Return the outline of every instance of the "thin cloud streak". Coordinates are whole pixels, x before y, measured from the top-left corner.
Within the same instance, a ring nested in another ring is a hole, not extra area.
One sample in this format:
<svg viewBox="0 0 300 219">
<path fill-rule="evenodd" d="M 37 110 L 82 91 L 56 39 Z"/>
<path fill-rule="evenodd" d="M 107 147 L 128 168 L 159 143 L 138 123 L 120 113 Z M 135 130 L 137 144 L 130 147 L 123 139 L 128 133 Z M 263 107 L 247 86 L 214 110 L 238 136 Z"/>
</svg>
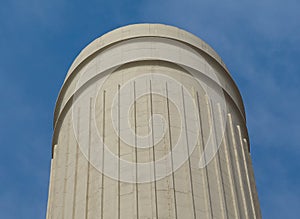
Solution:
<svg viewBox="0 0 300 219">
<path fill-rule="evenodd" d="M 52 119 L 55 100 L 66 72 L 72 61 L 82 48 L 95 38 L 108 31 L 125 24 L 141 22 L 156 22 L 174 25 L 187 30 L 199 36 L 216 49 L 223 59 L 240 89 L 245 103 L 251 143 L 251 150 L 263 215 L 267 218 L 281 218 L 287 216 L 294 218 L 298 217 L 297 207 L 300 203 L 299 184 L 299 140 L 300 120 L 298 115 L 300 91 L 300 68 L 298 59 L 300 55 L 300 29 L 299 4 L 297 0 L 279 1 L 265 0 L 261 1 L 239 2 L 231 0 L 219 1 L 196 1 L 188 0 L 184 2 L 177 0 L 155 1 L 112 1 L 106 2 L 90 1 L 88 5 L 75 1 L 71 4 L 64 1 L 45 1 L 31 0 L 26 3 L 15 0 L 3 3 L 0 9 L 0 46 L 2 50 L 0 57 L 0 96 L 3 101 L 0 118 L 3 125 L 0 129 L 0 140 L 2 152 L 0 156 L 0 174 L 1 178 L 0 195 L 0 210 L 2 218 L 45 218 L 51 149 Z M 19 206 L 19 211 L 15 211 L 15 205 Z"/>
<path fill-rule="evenodd" d="M 182 27 L 204 39 L 217 50 L 227 65 L 241 91 L 245 104 L 251 144 L 251 151 L 262 209 L 263 216 L 267 218 L 282 218 L 284 212 L 293 219 L 298 215 L 297 208 L 290 208 L 289 202 L 300 203 L 299 188 L 291 186 L 298 182 L 300 177 L 295 173 L 300 166 L 296 161 L 300 153 L 299 142 L 300 118 L 298 113 L 300 106 L 299 100 L 300 96 L 300 67 L 297 60 L 300 55 L 300 26 L 298 9 L 299 3 L 295 1 L 284 2 L 267 0 L 267 1 L 242 2 L 230 1 L 221 2 L 217 1 L 186 1 L 184 5 L 179 1 L 164 1 L 158 9 L 152 1 L 145 3 L 146 12 L 143 17 L 151 19 L 151 13 L 156 13 L 155 21 L 162 21 Z"/>
</svg>

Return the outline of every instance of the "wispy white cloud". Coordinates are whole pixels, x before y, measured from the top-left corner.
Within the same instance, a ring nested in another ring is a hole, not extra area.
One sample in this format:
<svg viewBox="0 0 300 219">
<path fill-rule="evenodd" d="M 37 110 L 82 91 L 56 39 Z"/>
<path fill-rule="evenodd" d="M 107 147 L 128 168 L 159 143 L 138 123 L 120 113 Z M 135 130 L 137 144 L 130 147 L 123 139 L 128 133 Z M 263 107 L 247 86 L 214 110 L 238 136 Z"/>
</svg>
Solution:
<svg viewBox="0 0 300 219">
<path fill-rule="evenodd" d="M 178 26 L 191 32 L 207 41 L 223 58 L 241 91 L 246 107 L 247 118 L 250 135 L 252 154 L 261 202 L 263 215 L 267 218 L 294 218 L 297 214 L 297 204 L 299 204 L 299 188 L 293 185 L 299 181 L 299 175 L 294 173 L 299 166 L 296 161 L 300 153 L 299 137 L 300 123 L 299 109 L 300 105 L 300 80 L 298 60 L 300 53 L 300 29 L 299 4 L 297 0 L 281 1 L 265 0 L 261 1 L 239 2 L 231 0 L 221 1 L 196 1 L 188 0 L 184 2 L 177 0 L 167 0 L 162 2 L 146 1 L 144 7 L 143 16 L 146 20 L 165 23 Z"/>
<path fill-rule="evenodd" d="M 0 193 L 0 210 L 4 218 L 19 218 L 21 213 L 29 218 L 44 218 L 49 172 L 49 163 L 41 160 L 50 158 L 51 136 L 51 125 L 53 105 L 65 72 L 72 59 L 88 41 L 105 32 L 121 25 L 138 22 L 157 22 L 171 24 L 187 30 L 206 40 L 221 56 L 229 68 L 242 93 L 246 107 L 253 159 L 264 216 L 270 218 L 293 217 L 296 213 L 300 195 L 298 186 L 293 185 L 300 180 L 296 170 L 299 165 L 295 161 L 300 152 L 298 140 L 300 119 L 298 115 L 300 90 L 300 70 L 298 59 L 300 55 L 300 31 L 299 4 L 297 0 L 279 1 L 264 0 L 260 1 L 240 2 L 229 0 L 221 1 L 167 0 L 163 1 L 151 0 L 131 2 L 127 1 L 111 1 L 107 2 L 93 1 L 82 4 L 77 2 L 34 0 L 25 1 L 11 0 L 0 7 L 0 46 L 2 50 L 0 57 L 0 96 L 4 103 L 1 108 L 0 120 L 5 126 L 0 127 L 0 139 L 3 159 L 0 163 L 1 188 Z M 20 212 L 8 213 L 15 210 L 15 205 L 20 206 Z"/>
</svg>

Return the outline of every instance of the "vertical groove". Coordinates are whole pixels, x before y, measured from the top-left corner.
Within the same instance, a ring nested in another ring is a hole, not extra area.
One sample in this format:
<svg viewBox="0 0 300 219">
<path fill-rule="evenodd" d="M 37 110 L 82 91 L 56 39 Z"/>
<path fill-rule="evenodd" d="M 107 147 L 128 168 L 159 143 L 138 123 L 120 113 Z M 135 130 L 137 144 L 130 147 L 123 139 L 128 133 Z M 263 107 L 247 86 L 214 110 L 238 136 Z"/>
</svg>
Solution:
<svg viewBox="0 0 300 219">
<path fill-rule="evenodd" d="M 66 159 L 65 172 L 64 183 L 63 196 L 64 194 L 63 201 L 62 218 L 62 219 L 66 218 L 64 216 L 65 211 L 66 199 L 66 195 L 67 181 L 68 167 L 69 151 L 69 146 L 70 148 L 69 144 L 70 132 L 70 122 L 68 122 L 67 135 L 67 144 Z"/>
<path fill-rule="evenodd" d="M 223 196 L 223 200 L 225 207 L 225 211 L 226 217 L 227 219 L 229 218 L 228 213 L 228 208 L 226 199 L 225 194 L 224 182 L 223 175 L 221 167 L 220 155 L 220 151 L 218 145 L 214 145 L 216 146 L 217 154 L 218 170 L 218 176 L 220 177 L 221 181 L 221 188 Z M 213 122 L 213 129 L 215 136 L 215 140 L 216 142 L 218 138 L 216 128 L 216 120 L 214 116 L 214 114 L 212 113 L 211 117 Z M 214 112 L 214 110 L 213 103 L 211 101 L 211 109 L 213 113 Z M 221 142 L 220 143 L 221 145 Z"/>
<path fill-rule="evenodd" d="M 232 161 L 229 156 L 228 139 L 227 135 L 226 124 L 224 124 L 223 115 L 223 114 L 219 104 L 218 107 L 218 109 L 221 123 L 221 127 L 224 127 L 224 137 L 223 135 L 224 150 L 226 162 L 227 165 L 226 165 L 229 177 L 230 189 L 233 200 L 233 204 L 235 213 L 237 218 L 240 218 L 240 215 L 239 210 L 237 206 L 237 198 L 236 189 L 233 177 L 233 168 L 231 162 Z M 235 189 L 235 193 L 234 190 Z"/>
<path fill-rule="evenodd" d="M 229 155 L 231 163 L 231 169 L 233 177 L 235 193 L 235 197 L 236 197 L 239 214 L 239 217 L 242 217 L 242 211 L 241 213 L 242 208 L 241 204 L 239 200 L 238 185 L 238 180 L 234 170 L 234 164 L 233 164 L 235 160 L 233 153 L 235 152 L 231 151 L 235 149 L 233 148 L 232 150 L 233 145 L 233 143 L 230 145 L 229 141 L 230 137 L 229 131 L 230 133 L 230 126 L 227 133 L 226 131 L 226 133 L 228 144 Z M 229 116 L 232 114 L 228 113 L 227 117 L 228 119 L 226 120 L 229 120 Z M 232 147 L 230 147 L 231 145 Z"/>
<path fill-rule="evenodd" d="M 234 154 L 237 167 L 239 183 L 239 185 L 241 189 L 242 201 L 243 201 L 245 216 L 247 218 L 249 218 L 248 213 L 246 201 L 245 196 L 242 180 L 241 169 L 239 161 L 240 159 L 239 160 L 237 149 L 238 151 L 237 144 L 235 139 L 235 135 L 233 126 L 232 119 L 230 114 L 228 114 L 230 130 L 232 139 L 233 146 L 234 150 Z"/>
<path fill-rule="evenodd" d="M 120 210 L 121 212 L 120 203 L 120 195 L 121 197 L 120 190 L 120 85 L 118 85 L 118 219 L 120 219 Z"/>
<path fill-rule="evenodd" d="M 89 198 L 89 186 L 90 170 L 90 166 L 91 166 L 90 162 L 90 158 L 91 142 L 91 123 L 92 105 L 92 98 L 90 98 L 89 115 L 89 124 L 88 131 L 89 135 L 88 142 L 88 161 L 87 175 L 87 179 L 86 196 L 86 207 L 85 218 L 87 219 L 88 217 Z"/>
<path fill-rule="evenodd" d="M 247 152 L 246 159 L 248 159 L 248 161 L 249 167 L 247 164 L 249 176 L 249 180 L 251 188 L 253 203 L 254 201 L 255 217 L 257 218 L 261 218 L 261 213 L 260 211 L 258 198 L 256 190 L 255 178 L 254 173 L 252 167 L 250 151 L 249 153 L 247 149 Z M 248 150 L 249 146 L 246 138 L 243 139 L 247 147 Z"/>
<path fill-rule="evenodd" d="M 80 108 L 78 109 L 77 120 L 77 134 L 76 132 L 77 138 L 76 148 L 75 157 L 76 155 L 75 162 L 75 168 L 74 185 L 74 190 L 73 195 L 74 193 L 73 200 L 73 205 L 72 218 L 74 219 L 75 217 L 76 201 L 76 197 L 77 181 L 77 177 L 78 171 L 77 173 L 78 165 L 79 149 L 78 151 L 79 143 L 79 136 L 80 120 Z"/>
<path fill-rule="evenodd" d="M 169 142 L 170 146 L 171 160 L 171 165 L 172 177 L 173 189 L 174 203 L 175 215 L 175 219 L 177 219 L 178 218 L 177 207 L 176 195 L 175 184 L 174 170 L 173 153 L 172 135 L 171 130 L 170 110 L 169 105 L 168 88 L 167 82 L 166 83 L 166 88 L 167 106 L 168 121 L 169 135 Z"/>
<path fill-rule="evenodd" d="M 103 219 L 103 213 L 104 207 L 103 209 L 104 191 L 104 155 L 105 139 L 105 109 L 106 111 L 105 102 L 105 98 L 106 92 L 104 89 L 103 94 L 103 100 L 102 107 L 103 105 L 102 111 L 103 109 L 102 116 L 102 137 L 103 141 L 102 156 L 102 172 L 101 185 L 102 189 L 101 196 L 101 219 Z"/>
<path fill-rule="evenodd" d="M 134 92 L 134 121 L 135 137 L 135 155 L 136 171 L 135 169 L 136 179 L 135 187 L 136 193 L 136 209 L 137 219 L 139 218 L 139 214 L 138 191 L 138 170 L 137 149 L 137 122 L 136 113 L 137 115 L 136 109 L 137 105 L 136 101 L 136 91 L 135 80 L 133 84 Z"/>
<path fill-rule="evenodd" d="M 158 207 L 157 190 L 156 173 L 156 168 L 155 161 L 156 163 L 155 154 L 154 136 L 154 132 L 153 117 L 153 105 L 152 88 L 152 84 L 150 79 L 150 102 L 151 122 L 152 136 L 152 140 L 153 158 L 153 164 L 154 178 L 155 196 L 155 206 L 156 218 L 158 219 Z"/>
<path fill-rule="evenodd" d="M 237 126 L 238 130 L 239 138 L 241 145 L 242 150 L 242 154 L 244 165 L 245 172 L 247 181 L 247 185 L 249 192 L 250 200 L 253 213 L 253 217 L 256 218 L 256 214 L 254 205 L 253 198 L 252 194 L 250 181 L 249 178 L 248 168 L 247 161 L 245 156 L 246 156 L 245 154 L 243 141 L 241 131 L 240 126 Z"/>
<path fill-rule="evenodd" d="M 185 131 L 186 137 L 187 151 L 188 159 L 189 171 L 190 179 L 191 193 L 192 197 L 193 211 L 194 218 L 196 219 L 195 203 L 194 196 L 193 186 L 192 173 L 190 157 L 189 145 L 188 136 L 187 124 L 186 117 L 186 113 L 185 104 L 183 88 L 181 85 L 182 97 L 183 106 L 184 116 Z"/>
<path fill-rule="evenodd" d="M 201 113 L 201 108 L 199 100 L 199 95 L 197 91 L 197 98 L 198 110 L 200 126 L 201 138 L 202 148 L 204 161 L 206 164 L 206 159 L 205 150 L 204 141 L 203 124 Z M 209 180 L 208 173 L 207 165 L 205 165 L 205 172 L 207 184 L 208 190 L 208 196 L 209 202 L 210 214 L 211 218 L 214 218 L 212 206 L 211 196 Z"/>
<path fill-rule="evenodd" d="M 216 181 L 218 192 L 213 192 L 218 195 L 218 200 L 214 200 L 220 204 L 221 211 L 220 212 L 224 219 L 224 205 L 223 207 L 224 201 L 222 201 L 221 187 L 220 184 L 220 175 L 218 167 L 218 161 L 217 150 L 216 145 L 214 145 L 216 143 L 215 140 L 213 117 L 213 111 L 212 104 L 209 98 L 206 94 L 205 98 L 206 106 L 207 108 L 209 128 L 210 129 L 210 133 L 209 135 L 213 134 L 212 141 L 213 141 L 213 146 L 214 155 L 211 160 L 212 164 L 213 171 L 215 172 Z M 216 211 L 217 213 L 217 209 L 216 207 Z"/>
</svg>

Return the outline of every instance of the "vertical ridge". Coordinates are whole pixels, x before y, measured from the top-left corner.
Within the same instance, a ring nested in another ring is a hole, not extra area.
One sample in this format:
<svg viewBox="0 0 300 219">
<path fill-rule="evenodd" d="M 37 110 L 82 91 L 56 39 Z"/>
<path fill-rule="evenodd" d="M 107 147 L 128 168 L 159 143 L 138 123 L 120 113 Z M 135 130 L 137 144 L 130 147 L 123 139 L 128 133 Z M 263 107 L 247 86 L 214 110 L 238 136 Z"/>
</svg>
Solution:
<svg viewBox="0 0 300 219">
<path fill-rule="evenodd" d="M 77 134 L 76 132 L 77 139 L 76 143 L 75 162 L 75 168 L 74 185 L 74 190 L 73 203 L 72 218 L 74 219 L 75 217 L 76 201 L 76 195 L 77 183 L 78 167 L 78 160 L 79 152 L 78 150 L 79 146 L 78 141 L 79 143 L 79 136 L 80 120 L 80 108 L 78 109 L 77 120 Z"/>
<path fill-rule="evenodd" d="M 237 202 L 239 217 L 242 217 L 242 201 L 240 196 L 241 196 L 238 189 L 239 180 L 237 175 L 235 173 L 235 169 L 237 173 L 237 168 L 235 168 L 236 163 L 235 161 L 234 154 L 234 150 L 232 136 L 231 134 L 229 122 L 226 124 L 226 129 L 229 131 L 226 131 L 226 135 L 228 144 L 229 145 L 228 148 L 229 153 L 228 153 L 230 161 L 231 166 L 231 170 L 233 178 L 234 185 L 235 195 Z M 229 112 L 227 115 L 227 120 L 229 121 L 229 116 L 231 116 L 231 114 Z M 227 127 L 228 125 L 228 129 Z M 231 139 L 231 143 L 230 141 Z"/>
<path fill-rule="evenodd" d="M 120 198 L 121 195 L 120 190 L 120 84 L 118 84 L 118 219 L 120 219 L 120 210 L 121 212 L 120 203 L 121 203 Z"/>
<path fill-rule="evenodd" d="M 208 138 L 208 142 L 211 136 L 212 138 L 212 143 L 213 145 L 211 146 L 214 153 L 213 156 L 207 165 L 208 167 L 208 177 L 214 179 L 214 177 L 218 180 L 212 180 L 211 189 L 212 190 L 216 189 L 218 192 L 213 191 L 212 200 L 212 204 L 213 202 L 212 208 L 214 212 L 215 217 L 220 217 L 221 215 L 223 219 L 224 217 L 224 203 L 222 200 L 222 193 L 220 183 L 220 176 L 218 166 L 218 162 L 217 149 L 215 143 L 215 137 L 213 121 L 212 108 L 211 103 L 209 98 L 206 94 L 205 97 L 205 102 L 207 114 L 207 119 L 209 131 Z"/>
<path fill-rule="evenodd" d="M 220 178 L 221 183 L 217 183 L 219 184 L 219 189 L 222 190 L 222 198 L 221 198 L 223 202 L 222 205 L 224 208 L 225 214 L 226 214 L 226 218 L 229 218 L 228 213 L 227 204 L 225 195 L 224 180 L 223 173 L 221 167 L 220 155 L 220 151 L 218 145 L 214 145 L 216 146 L 217 153 L 216 151 L 217 159 L 217 173 L 219 180 Z M 212 125 L 215 138 L 215 143 L 218 143 L 216 142 L 218 138 L 216 128 L 216 120 L 214 116 L 214 114 L 213 112 L 211 116 L 213 124 L 214 125 Z M 214 112 L 214 107 L 212 101 L 211 104 L 211 111 Z M 221 142 L 220 143 L 221 145 Z M 224 206 L 223 205 L 224 203 Z"/>
<path fill-rule="evenodd" d="M 50 182 L 49 191 L 50 195 L 49 197 L 48 204 L 49 212 L 47 216 L 49 217 L 47 218 L 52 218 L 53 212 L 54 205 L 53 207 L 54 202 L 52 202 L 53 195 L 55 194 L 56 186 L 55 186 L 56 168 L 57 158 L 56 160 L 57 152 L 57 145 L 56 143 L 53 147 L 53 156 L 51 162 L 51 174 L 52 174 L 50 178 Z M 51 192 L 50 189 L 50 185 L 51 187 Z"/>
<path fill-rule="evenodd" d="M 89 190 L 90 168 L 91 164 L 90 162 L 90 158 L 91 142 L 91 123 L 92 105 L 92 98 L 90 98 L 89 111 L 89 124 L 88 131 L 89 135 L 88 142 L 88 161 L 87 176 L 87 180 L 86 195 L 86 199 L 85 218 L 87 219 L 88 217 L 89 200 Z"/>
<path fill-rule="evenodd" d="M 53 161 L 54 159 L 53 157 L 50 162 L 50 172 L 49 183 L 48 198 L 47 208 L 46 219 L 49 219 L 51 215 L 51 211 L 50 208 L 51 210 L 52 196 L 52 181 L 54 169 Z"/>
<path fill-rule="evenodd" d="M 251 183 L 252 196 L 254 203 L 255 210 L 255 214 L 257 218 L 261 218 L 261 214 L 260 209 L 258 197 L 256 188 L 254 172 L 253 172 L 251 159 L 250 153 L 248 153 L 246 157 L 248 160 L 249 166 L 248 171 L 250 175 L 248 176 L 250 177 L 249 179 Z M 244 138 L 244 141 L 247 146 L 248 144 L 247 139 Z"/>
<path fill-rule="evenodd" d="M 168 89 L 168 85 L 166 81 L 166 88 L 167 106 L 168 123 L 169 133 L 169 139 L 171 158 L 171 163 L 172 179 L 173 189 L 174 203 L 175 215 L 175 219 L 179 218 L 178 217 L 177 209 L 176 192 L 175 182 L 174 171 L 173 151 L 172 135 L 171 130 L 170 110 L 169 105 Z"/>
<path fill-rule="evenodd" d="M 245 216 L 245 218 L 249 218 L 248 213 L 246 201 L 245 196 L 245 192 L 243 186 L 242 180 L 241 169 L 239 161 L 239 158 L 237 150 L 238 150 L 236 141 L 235 136 L 235 134 L 232 119 L 231 114 L 228 114 L 229 122 L 230 131 L 233 145 L 234 154 L 233 154 L 235 158 L 234 160 L 235 160 L 238 176 L 239 185 L 241 189 L 241 193 L 243 205 Z"/>
<path fill-rule="evenodd" d="M 190 183 L 191 189 L 192 200 L 193 214 L 195 219 L 196 219 L 196 215 L 195 204 L 194 195 L 193 184 L 192 173 L 190 157 L 189 144 L 188 138 L 188 134 L 186 118 L 185 100 L 184 97 L 183 87 L 181 85 L 182 100 L 183 104 L 184 118 L 185 129 L 187 149 L 188 162 L 189 168 Z"/>
<path fill-rule="evenodd" d="M 206 164 L 206 156 L 204 152 L 205 150 L 204 141 L 203 124 L 201 113 L 201 108 L 199 100 L 199 96 L 198 92 L 196 93 L 197 97 L 198 111 L 199 117 L 200 129 L 202 148 L 204 161 Z M 208 199 L 210 213 L 210 217 L 213 218 L 214 218 L 214 216 L 212 206 L 211 196 L 209 180 L 208 173 L 207 165 L 205 165 L 205 173 L 207 185 Z"/>
<path fill-rule="evenodd" d="M 241 145 L 242 154 L 244 165 L 244 167 L 246 175 L 247 185 L 250 199 L 251 205 L 252 210 L 253 218 L 256 218 L 256 214 L 254 205 L 252 193 L 251 188 L 249 177 L 248 168 L 246 157 L 245 153 L 244 146 L 248 146 L 246 145 L 244 145 L 242 137 L 241 130 L 240 126 L 237 126 L 239 137 L 239 138 Z"/>
<path fill-rule="evenodd" d="M 66 198 L 67 181 L 68 169 L 68 165 L 69 153 L 69 149 L 70 145 L 69 147 L 70 141 L 69 143 L 70 135 L 70 124 L 68 121 L 67 136 L 67 144 L 66 148 L 67 147 L 65 167 L 66 168 L 65 172 L 64 181 L 63 200 L 63 206 L 62 215 L 63 213 L 62 217 L 63 219 L 65 218 L 65 214 Z"/>
<path fill-rule="evenodd" d="M 156 173 L 156 168 L 155 161 L 156 163 L 155 154 L 154 136 L 154 128 L 153 119 L 151 119 L 152 138 L 152 149 L 153 155 L 152 153 L 153 159 L 153 166 L 154 176 L 155 198 L 155 206 L 156 218 L 158 219 L 158 207 L 157 190 Z M 150 79 L 150 108 L 151 118 L 153 118 L 153 105 L 152 88 L 152 83 Z"/>
<path fill-rule="evenodd" d="M 101 196 L 101 219 L 103 219 L 103 215 L 104 207 L 103 209 L 104 202 L 103 204 L 104 196 L 104 155 L 105 139 L 105 109 L 106 111 L 105 100 L 106 92 L 104 89 L 103 94 L 103 99 L 102 106 L 103 104 L 102 121 L 102 137 L 103 141 L 102 156 L 102 170 L 101 185 L 102 189 Z"/>
<path fill-rule="evenodd" d="M 224 122 L 223 118 L 225 118 L 220 107 L 220 105 L 218 105 L 218 109 L 220 118 L 221 126 L 225 128 L 224 133 L 223 139 L 224 149 L 224 153 L 226 161 L 226 166 L 229 177 L 230 189 L 231 194 L 233 201 L 232 199 L 236 218 L 237 217 L 238 219 L 240 216 L 239 210 L 237 206 L 237 195 L 236 186 L 233 177 L 232 163 L 231 165 L 232 160 L 230 159 L 227 133 L 226 124 L 225 125 Z M 226 123 L 226 119 L 225 122 Z"/>
<path fill-rule="evenodd" d="M 137 156 L 137 123 L 136 125 L 137 121 L 136 114 L 137 114 L 136 109 L 137 106 L 136 101 L 136 91 L 135 80 L 133 84 L 134 94 L 134 119 L 135 143 L 135 159 L 136 167 L 135 171 L 136 181 L 135 185 L 136 201 L 136 209 L 137 219 L 139 218 L 139 214 L 138 191 L 138 166 L 137 161 L 138 163 Z"/>
</svg>

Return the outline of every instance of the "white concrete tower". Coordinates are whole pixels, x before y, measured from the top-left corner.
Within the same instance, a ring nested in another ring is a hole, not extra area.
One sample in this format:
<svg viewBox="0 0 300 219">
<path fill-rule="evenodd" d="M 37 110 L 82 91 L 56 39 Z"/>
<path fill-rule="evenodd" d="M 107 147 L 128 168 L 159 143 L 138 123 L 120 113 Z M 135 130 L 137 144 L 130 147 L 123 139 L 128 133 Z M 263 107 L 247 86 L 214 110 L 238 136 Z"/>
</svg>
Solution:
<svg viewBox="0 0 300 219">
<path fill-rule="evenodd" d="M 200 39 L 189 33 L 174 27 L 158 24 L 138 24 L 123 27 L 110 32 L 95 40 L 80 53 L 70 68 L 58 97 L 54 117 L 54 129 L 48 203 L 47 218 L 82 219 L 148 219 L 153 218 L 160 219 L 231 218 L 249 219 L 261 217 L 250 154 L 250 149 L 243 103 L 238 89 L 225 65 L 213 49 Z"/>
</svg>

